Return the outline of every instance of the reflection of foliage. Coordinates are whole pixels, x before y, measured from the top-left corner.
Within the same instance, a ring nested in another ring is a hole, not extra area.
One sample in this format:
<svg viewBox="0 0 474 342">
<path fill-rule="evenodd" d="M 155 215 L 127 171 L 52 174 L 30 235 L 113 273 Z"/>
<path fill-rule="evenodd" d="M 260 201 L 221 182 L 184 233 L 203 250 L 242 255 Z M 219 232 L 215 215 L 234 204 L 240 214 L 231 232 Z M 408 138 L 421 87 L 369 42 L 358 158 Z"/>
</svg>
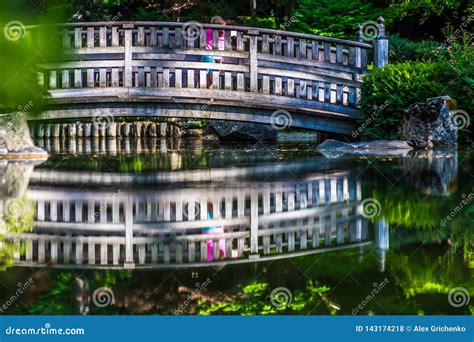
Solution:
<svg viewBox="0 0 474 342">
<path fill-rule="evenodd" d="M 22 207 L 22 212 L 20 216 L 3 214 L 3 223 L 5 230 L 11 233 L 20 233 L 32 231 L 33 226 L 35 211 L 33 203 L 26 200 L 26 198 L 17 199 L 19 205 Z M 18 252 L 18 248 L 20 248 L 20 252 L 24 252 L 24 245 L 18 245 L 9 240 L 5 240 L 5 236 L 0 235 L 0 271 L 13 266 L 13 256 L 14 252 Z"/>
<path fill-rule="evenodd" d="M 452 288 L 461 286 L 469 290 L 469 292 L 474 294 L 474 285 L 469 280 L 468 271 L 465 264 L 461 263 L 455 263 L 454 258 L 463 256 L 456 256 L 449 252 L 436 258 L 429 256 L 426 251 L 419 251 L 410 256 L 396 252 L 390 253 L 387 258 L 390 266 L 393 272 L 398 286 L 400 286 L 407 298 L 414 297 L 424 294 L 447 294 Z"/>
<path fill-rule="evenodd" d="M 80 274 L 73 271 L 53 271 L 42 277 L 50 284 L 50 288 L 38 295 L 38 300 L 31 305 L 28 309 L 34 314 L 57 314 L 64 315 L 77 314 L 74 303 L 75 299 L 75 280 L 79 277 L 85 279 L 89 284 L 90 294 L 96 289 L 102 287 L 114 288 L 115 285 L 126 279 L 131 277 L 131 272 L 125 271 L 100 270 Z M 104 314 L 111 308 L 96 308 L 91 302 L 90 307 L 92 311 L 99 310 Z"/>
<path fill-rule="evenodd" d="M 248 285 L 242 287 L 241 291 L 236 295 L 232 296 L 232 300 L 228 302 L 211 303 L 202 301 L 197 302 L 201 309 L 198 314 L 203 315 L 220 314 L 259 315 L 309 313 L 316 307 L 323 304 L 322 308 L 334 315 L 339 308 L 338 305 L 331 302 L 324 294 L 330 290 L 327 286 L 319 286 L 311 281 L 306 284 L 306 289 L 294 291 L 292 300 L 288 304 L 277 307 L 273 305 L 270 300 L 270 295 L 272 290 L 268 283 L 258 282 L 253 282 Z"/>
</svg>

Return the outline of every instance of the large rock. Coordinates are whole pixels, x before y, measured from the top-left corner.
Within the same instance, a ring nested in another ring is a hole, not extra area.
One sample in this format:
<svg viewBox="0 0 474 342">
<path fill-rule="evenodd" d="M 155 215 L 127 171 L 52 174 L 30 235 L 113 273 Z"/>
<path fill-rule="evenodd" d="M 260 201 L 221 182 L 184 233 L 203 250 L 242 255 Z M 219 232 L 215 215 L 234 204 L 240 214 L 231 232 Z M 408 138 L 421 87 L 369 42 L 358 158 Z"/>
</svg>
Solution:
<svg viewBox="0 0 474 342">
<path fill-rule="evenodd" d="M 248 123 L 217 120 L 212 120 L 211 125 L 217 134 L 220 140 L 225 141 L 234 141 L 257 142 L 277 142 L 277 131 L 272 126 L 263 124 Z"/>
<path fill-rule="evenodd" d="M 27 123 L 21 116 L 15 115 L 2 115 L 0 118 L 0 158 L 7 158 L 11 159 L 20 158 L 26 158 L 43 159 L 47 158 L 47 152 L 35 146 L 31 138 L 29 129 Z"/>
<path fill-rule="evenodd" d="M 412 148 L 407 142 L 396 140 L 381 140 L 365 142 L 343 142 L 331 139 L 327 139 L 316 148 L 327 157 L 338 157 L 346 154 L 371 155 L 396 156 L 402 156 L 407 154 Z"/>
<path fill-rule="evenodd" d="M 453 146 L 457 144 L 457 130 L 454 124 L 453 115 L 450 110 L 450 107 L 454 107 L 454 101 L 446 96 L 440 97 L 427 99 L 426 102 L 411 104 L 406 111 L 400 127 L 400 135 L 401 139 L 406 140 L 412 146 L 416 148 L 426 148 L 430 149 L 437 146 Z"/>
</svg>

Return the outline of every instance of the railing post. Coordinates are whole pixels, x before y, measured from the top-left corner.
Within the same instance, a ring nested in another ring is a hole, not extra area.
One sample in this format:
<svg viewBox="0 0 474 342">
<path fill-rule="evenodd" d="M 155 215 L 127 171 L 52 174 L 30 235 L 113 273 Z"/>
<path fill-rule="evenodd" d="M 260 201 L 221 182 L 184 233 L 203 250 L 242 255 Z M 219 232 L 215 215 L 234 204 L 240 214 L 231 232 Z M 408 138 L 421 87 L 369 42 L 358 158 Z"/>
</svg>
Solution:
<svg viewBox="0 0 474 342">
<path fill-rule="evenodd" d="M 132 44 L 133 32 L 134 24 L 123 24 L 124 34 L 124 70 L 123 74 L 124 79 L 123 81 L 124 87 L 132 87 L 132 75 L 133 77 L 132 68 Z"/>
<path fill-rule="evenodd" d="M 257 50 L 257 46 L 259 30 L 248 30 L 249 38 L 249 56 L 250 78 L 250 92 L 258 92 L 258 69 Z"/>
<path fill-rule="evenodd" d="M 128 269 L 134 269 L 135 265 L 133 253 L 133 233 L 134 235 L 133 228 L 133 220 L 134 222 L 133 213 L 133 205 L 131 196 L 129 195 L 124 203 L 125 219 L 125 262 L 124 267 Z"/>
<path fill-rule="evenodd" d="M 259 224 L 258 211 L 259 211 L 258 204 L 258 192 L 253 192 L 251 195 L 250 221 L 250 259 L 259 259 L 258 248 L 258 228 Z"/>
<path fill-rule="evenodd" d="M 388 41 L 385 31 L 384 18 L 380 16 L 377 20 L 377 36 L 374 41 L 374 63 L 375 67 L 379 68 L 383 68 L 384 66 L 388 65 Z"/>
</svg>

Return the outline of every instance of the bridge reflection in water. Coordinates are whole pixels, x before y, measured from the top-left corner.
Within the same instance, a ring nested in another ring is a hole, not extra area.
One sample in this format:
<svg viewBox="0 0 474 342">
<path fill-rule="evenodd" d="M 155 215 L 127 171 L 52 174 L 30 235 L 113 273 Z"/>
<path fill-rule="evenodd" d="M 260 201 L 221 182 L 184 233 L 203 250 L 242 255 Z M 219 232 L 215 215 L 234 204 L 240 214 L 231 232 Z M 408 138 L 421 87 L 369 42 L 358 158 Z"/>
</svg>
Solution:
<svg viewBox="0 0 474 342">
<path fill-rule="evenodd" d="M 292 257 L 364 246 L 377 242 L 383 269 L 384 254 L 388 247 L 388 225 L 383 222 L 376 223 L 375 237 L 369 233 L 368 221 L 362 214 L 360 183 L 351 171 L 315 171 L 317 161 L 272 164 L 250 167 L 135 174 L 92 172 L 74 172 L 39 169 L 32 173 L 27 196 L 35 205 L 36 210 L 32 232 L 5 232 L 6 241 L 12 241 L 17 247 L 13 256 L 15 266 L 40 267 L 49 264 L 53 267 L 90 268 L 176 268 L 230 264 Z M 278 173 L 284 172 L 293 176 L 282 180 Z"/>
</svg>

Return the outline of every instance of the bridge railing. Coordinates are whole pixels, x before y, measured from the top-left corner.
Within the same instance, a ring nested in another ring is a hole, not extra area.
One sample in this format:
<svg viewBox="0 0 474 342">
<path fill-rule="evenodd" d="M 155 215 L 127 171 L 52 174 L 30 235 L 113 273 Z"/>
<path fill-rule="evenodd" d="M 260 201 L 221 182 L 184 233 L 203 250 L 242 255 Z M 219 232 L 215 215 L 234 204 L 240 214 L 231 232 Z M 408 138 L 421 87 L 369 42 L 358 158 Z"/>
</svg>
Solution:
<svg viewBox="0 0 474 342">
<path fill-rule="evenodd" d="M 307 110 L 320 110 L 358 117 L 359 111 L 355 108 L 359 98 L 362 75 L 368 72 L 367 66 L 373 61 L 375 66 L 384 66 L 387 52 L 384 39 L 376 39 L 374 45 L 358 41 L 352 41 L 291 32 L 257 28 L 192 23 L 160 22 L 98 22 L 94 23 L 69 23 L 60 26 L 65 55 L 63 60 L 41 64 L 40 78 L 55 100 L 59 102 L 72 98 L 78 101 L 90 101 L 90 97 L 112 98 L 123 97 L 172 99 L 176 101 L 205 102 L 212 99 L 240 104 L 283 108 L 287 106 Z M 206 29 L 212 30 L 214 49 L 206 49 Z M 207 63 L 202 61 L 203 56 L 222 57 L 222 63 Z M 224 37 L 223 51 L 217 49 L 220 31 Z M 383 21 L 378 21 L 379 30 L 383 33 Z"/>
</svg>

